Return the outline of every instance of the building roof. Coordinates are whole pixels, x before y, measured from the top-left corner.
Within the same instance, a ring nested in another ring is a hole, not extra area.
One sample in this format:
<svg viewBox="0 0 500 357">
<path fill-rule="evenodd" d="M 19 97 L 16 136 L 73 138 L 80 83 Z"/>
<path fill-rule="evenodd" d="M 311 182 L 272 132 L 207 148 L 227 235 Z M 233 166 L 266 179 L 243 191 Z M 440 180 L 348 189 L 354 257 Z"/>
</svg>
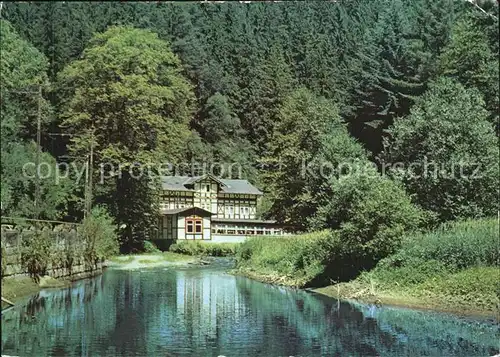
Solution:
<svg viewBox="0 0 500 357">
<path fill-rule="evenodd" d="M 195 214 L 196 213 L 208 215 L 212 215 L 212 213 L 210 211 L 203 209 L 199 207 L 188 207 L 184 208 L 161 210 L 161 213 L 167 215 L 182 213 L 193 210 Z"/>
<path fill-rule="evenodd" d="M 246 223 L 263 224 L 267 224 L 272 225 L 278 223 L 274 220 L 266 220 L 250 219 L 246 219 L 226 218 L 217 218 L 213 217 L 210 221 L 217 223 Z"/>
<path fill-rule="evenodd" d="M 195 182 L 208 176 L 215 181 L 219 183 L 220 190 L 224 193 L 243 194 L 262 195 L 262 192 L 246 180 L 232 179 L 221 179 L 217 178 L 212 175 L 204 175 L 202 176 L 196 176 L 192 177 L 186 176 L 162 176 L 162 187 L 164 190 L 179 191 L 193 191 L 195 190 L 191 187 Z"/>
</svg>

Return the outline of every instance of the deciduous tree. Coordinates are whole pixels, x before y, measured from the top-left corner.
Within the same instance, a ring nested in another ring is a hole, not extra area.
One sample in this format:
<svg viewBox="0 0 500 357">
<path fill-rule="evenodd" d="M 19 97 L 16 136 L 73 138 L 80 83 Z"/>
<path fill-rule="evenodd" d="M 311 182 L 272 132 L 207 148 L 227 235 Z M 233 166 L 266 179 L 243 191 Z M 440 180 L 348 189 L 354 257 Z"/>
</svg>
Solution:
<svg viewBox="0 0 500 357">
<path fill-rule="evenodd" d="M 87 157 L 92 141 L 95 165 L 102 164 L 114 167 L 114 175 L 110 180 L 112 191 L 100 198 L 108 204 L 118 223 L 127 225 L 122 238 L 129 248 L 136 241 L 147 236 L 148 229 L 156 223 L 153 204 L 154 199 L 147 174 L 136 180 L 142 170 L 135 166 L 153 163 L 177 162 L 186 156 L 184 143 L 190 136 L 188 124 L 191 118 L 193 99 L 192 87 L 182 75 L 180 61 L 165 42 L 159 39 L 157 35 L 149 31 L 124 27 L 113 27 L 94 37 L 80 59 L 73 62 L 60 73 L 58 85 L 68 95 L 63 114 L 63 123 L 74 135 L 70 144 L 72 153 L 80 157 Z"/>
<path fill-rule="evenodd" d="M 481 95 L 474 89 L 466 89 L 459 83 L 447 78 L 441 78 L 430 86 L 429 90 L 423 95 L 407 117 L 397 119 L 389 132 L 390 138 L 386 144 L 386 148 L 382 157 L 385 164 L 389 166 L 389 173 L 396 179 L 402 180 L 408 192 L 413 196 L 413 200 L 421 206 L 436 213 L 443 220 L 496 215 L 498 208 L 499 163 L 497 140 Z"/>
</svg>

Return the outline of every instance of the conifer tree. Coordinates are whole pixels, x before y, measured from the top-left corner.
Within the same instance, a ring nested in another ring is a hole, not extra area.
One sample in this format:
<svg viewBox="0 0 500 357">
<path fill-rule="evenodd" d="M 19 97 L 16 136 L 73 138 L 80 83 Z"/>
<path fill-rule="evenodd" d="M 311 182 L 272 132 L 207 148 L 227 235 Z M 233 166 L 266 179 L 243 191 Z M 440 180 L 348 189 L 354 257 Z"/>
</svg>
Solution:
<svg viewBox="0 0 500 357">
<path fill-rule="evenodd" d="M 498 56 L 493 53 L 489 45 L 487 35 L 481 28 L 477 27 L 469 17 L 468 17 L 457 22 L 453 29 L 450 42 L 445 48 L 440 58 L 439 69 L 442 75 L 454 78 L 467 87 L 478 89 L 486 103 L 486 107 L 490 113 L 490 120 L 495 123 L 498 119 L 499 97 L 499 75 Z"/>
</svg>

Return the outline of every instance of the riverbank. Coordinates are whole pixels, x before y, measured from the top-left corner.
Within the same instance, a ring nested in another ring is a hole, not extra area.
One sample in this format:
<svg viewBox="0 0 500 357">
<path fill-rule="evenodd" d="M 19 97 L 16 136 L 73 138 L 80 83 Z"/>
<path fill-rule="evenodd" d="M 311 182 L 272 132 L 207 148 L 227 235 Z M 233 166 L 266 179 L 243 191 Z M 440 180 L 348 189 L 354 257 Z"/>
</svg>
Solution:
<svg viewBox="0 0 500 357">
<path fill-rule="evenodd" d="M 456 274 L 452 274 L 415 286 L 401 286 L 396 283 L 394 288 L 381 287 L 376 281 L 364 281 L 364 278 L 354 280 L 350 282 L 335 284 L 322 287 L 306 289 L 323 295 L 344 300 L 354 300 L 366 303 L 404 307 L 423 310 L 429 310 L 453 313 L 459 315 L 492 317 L 500 321 L 500 302 L 497 291 L 500 287 L 498 282 L 500 278 L 500 268 L 487 268 L 483 269 L 474 269 Z M 263 273 L 247 268 L 231 270 L 234 275 L 242 276 L 265 283 L 296 288 L 301 288 L 303 285 L 301 280 L 290 276 L 282 276 L 273 272 Z M 481 285 L 482 292 L 478 292 L 476 287 L 471 286 L 470 281 L 476 281 L 476 285 Z"/>
<path fill-rule="evenodd" d="M 473 268 L 457 273 L 444 276 L 413 286 L 404 286 L 396 284 L 392 287 L 385 286 L 382 282 L 375 280 L 368 281 L 363 277 L 350 282 L 331 285 L 324 287 L 313 289 L 317 293 L 345 300 L 356 300 L 361 302 L 404 307 L 416 309 L 446 312 L 467 316 L 482 316 L 495 318 L 500 322 L 500 302 L 497 292 L 499 286 L 500 268 Z"/>
<path fill-rule="evenodd" d="M 356 259 L 343 249 L 342 237 L 335 232 L 319 232 L 288 238 L 277 238 L 265 237 L 247 240 L 240 248 L 237 255 L 237 265 L 233 273 L 263 282 L 299 288 L 310 288 L 319 293 L 342 299 L 451 312 L 468 315 L 480 315 L 494 317 L 500 320 L 500 274 L 498 244 L 498 223 L 494 218 L 474 221 L 458 222 L 445 225 L 434 231 L 422 234 L 418 233 L 405 236 L 398 250 L 380 261 L 371 270 L 359 270 L 355 274 Z M 346 278 L 345 271 L 355 272 L 350 278 Z M 340 283 L 327 286 L 328 282 Z"/>
<path fill-rule="evenodd" d="M 196 264 L 203 264 L 201 259 L 191 256 L 169 252 L 163 252 L 161 253 L 150 253 L 131 255 L 126 255 L 116 256 L 109 259 L 105 263 L 106 266 L 113 269 L 130 270 L 145 268 L 154 268 L 170 266 L 186 266 Z"/>
<path fill-rule="evenodd" d="M 453 315 L 427 313 L 410 309 L 382 308 L 360 303 L 346 303 L 299 290 L 285 289 L 226 274 L 224 267 L 216 263 L 225 259 L 216 258 L 206 267 L 180 267 L 127 270 L 106 269 L 103 276 L 78 282 L 68 289 L 44 291 L 38 297 L 5 312 L 2 323 L 2 352 L 13 356 L 50 355 L 57 351 L 59 355 L 80 355 L 84 343 L 87 354 L 104 356 L 120 351 L 123 355 L 158 356 L 204 356 L 209 351 L 214 351 L 215 355 L 250 357 L 257 356 L 311 356 L 320 353 L 331 356 L 360 355 L 381 356 L 437 355 L 456 356 L 491 356 L 498 352 L 498 329 L 493 321 L 481 318 L 461 319 Z M 152 343 L 135 343 L 134 337 L 139 335 Z M 103 341 L 102 336 L 121 336 Z M 222 340 L 220 336 L 233 336 Z M 191 330 L 186 334 L 186 325 Z"/>
<path fill-rule="evenodd" d="M 41 277 L 37 283 L 31 278 L 27 276 L 17 276 L 15 277 L 4 277 L 1 282 L 2 297 L 14 303 L 15 303 L 29 295 L 33 295 L 43 289 L 50 288 L 61 288 L 70 286 L 70 280 L 59 278 L 58 279 L 47 276 Z M 4 309 L 10 305 L 2 301 L 1 309 Z"/>
</svg>

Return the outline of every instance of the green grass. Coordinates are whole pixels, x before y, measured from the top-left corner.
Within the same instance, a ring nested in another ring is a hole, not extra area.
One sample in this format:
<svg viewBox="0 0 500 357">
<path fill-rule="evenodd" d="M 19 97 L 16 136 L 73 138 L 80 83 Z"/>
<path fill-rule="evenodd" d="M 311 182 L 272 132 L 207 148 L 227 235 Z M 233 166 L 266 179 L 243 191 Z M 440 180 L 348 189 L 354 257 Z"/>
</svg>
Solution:
<svg viewBox="0 0 500 357">
<path fill-rule="evenodd" d="M 194 259 L 190 256 L 186 256 L 185 254 L 181 254 L 172 252 L 165 252 L 161 253 L 162 258 L 164 261 L 175 262 L 191 261 Z"/>
<path fill-rule="evenodd" d="M 449 296 L 459 296 L 466 300 L 475 296 L 477 297 L 481 296 L 486 298 L 491 297 L 498 296 L 500 292 L 500 267 L 471 267 L 453 274 L 438 276 L 428 279 L 412 288 L 417 295 L 438 294 Z"/>
<path fill-rule="evenodd" d="M 261 280 L 280 283 L 286 285 L 301 287 L 305 286 L 324 272 L 326 259 L 338 243 L 338 236 L 327 230 L 313 233 L 293 236 L 274 237 L 270 236 L 256 237 L 248 239 L 237 248 L 237 270 L 241 273 Z"/>
<path fill-rule="evenodd" d="M 195 256 L 204 256 L 227 257 L 233 256 L 236 254 L 236 250 L 240 243 L 211 243 L 195 241 L 179 241 L 171 246 L 170 245 L 169 252 L 171 252 Z"/>
<path fill-rule="evenodd" d="M 3 278 L 1 283 L 2 297 L 3 297 L 15 303 L 17 301 L 23 297 L 33 294 L 37 292 L 41 289 L 37 283 L 32 279 L 28 277 L 7 277 Z M 2 307 L 4 307 L 4 303 L 2 303 Z"/>
<path fill-rule="evenodd" d="M 114 256 L 109 258 L 108 260 L 115 263 L 119 263 L 126 264 L 131 262 L 135 260 L 134 256 L 128 256 L 120 255 L 118 256 Z"/>
<path fill-rule="evenodd" d="M 340 289 L 340 297 L 400 302 L 408 301 L 412 305 L 418 305 L 442 308 L 449 310 L 458 309 L 487 312 L 494 314 L 499 313 L 500 280 L 498 222 L 493 219 L 449 223 L 430 233 L 413 235 L 406 238 L 401 248 L 394 254 L 380 261 L 374 269 L 362 273 L 356 280 L 322 291 L 330 295 L 336 295 Z"/>
<path fill-rule="evenodd" d="M 143 244 L 143 249 L 145 253 L 161 253 L 161 250 L 153 243 L 149 241 L 144 241 Z"/>
</svg>

